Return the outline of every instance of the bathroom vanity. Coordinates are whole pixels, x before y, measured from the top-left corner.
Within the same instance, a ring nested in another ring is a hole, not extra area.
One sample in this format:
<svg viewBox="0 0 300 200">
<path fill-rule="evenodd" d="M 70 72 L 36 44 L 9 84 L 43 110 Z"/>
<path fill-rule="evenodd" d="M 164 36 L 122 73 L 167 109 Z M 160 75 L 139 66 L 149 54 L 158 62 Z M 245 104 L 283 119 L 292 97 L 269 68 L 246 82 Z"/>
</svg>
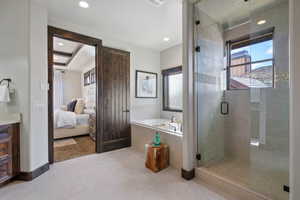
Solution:
<svg viewBox="0 0 300 200">
<path fill-rule="evenodd" d="M 10 180 L 18 175 L 20 171 L 20 121 L 18 117 L 19 116 L 6 116 L 6 118 L 5 119 L 0 117 L 0 186 L 1 186 L 6 183 Z"/>
</svg>

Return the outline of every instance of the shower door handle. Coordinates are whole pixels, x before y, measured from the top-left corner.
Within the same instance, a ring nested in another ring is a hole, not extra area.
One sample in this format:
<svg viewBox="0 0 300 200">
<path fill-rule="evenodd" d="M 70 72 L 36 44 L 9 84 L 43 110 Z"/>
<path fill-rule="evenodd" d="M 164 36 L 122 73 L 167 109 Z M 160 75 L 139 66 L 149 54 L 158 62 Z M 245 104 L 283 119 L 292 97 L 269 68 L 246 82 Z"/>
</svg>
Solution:
<svg viewBox="0 0 300 200">
<path fill-rule="evenodd" d="M 229 113 L 229 103 L 225 101 L 223 101 L 221 102 L 220 111 L 222 115 L 228 115 Z"/>
<path fill-rule="evenodd" d="M 129 110 L 123 110 L 123 114 L 125 111 L 125 113 L 129 113 L 131 111 Z"/>
</svg>

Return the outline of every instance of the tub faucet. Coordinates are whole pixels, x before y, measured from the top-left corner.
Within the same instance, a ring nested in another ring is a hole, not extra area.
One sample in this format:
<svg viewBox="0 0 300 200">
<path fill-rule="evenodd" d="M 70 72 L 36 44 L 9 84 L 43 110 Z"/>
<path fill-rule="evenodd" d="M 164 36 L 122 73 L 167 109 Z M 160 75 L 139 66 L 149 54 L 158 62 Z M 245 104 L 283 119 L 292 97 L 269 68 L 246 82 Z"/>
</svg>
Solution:
<svg viewBox="0 0 300 200">
<path fill-rule="evenodd" d="M 169 126 L 171 129 L 172 127 L 175 132 L 177 131 L 177 127 L 170 124 L 169 125 Z"/>
<path fill-rule="evenodd" d="M 175 116 L 172 116 L 171 119 L 171 123 L 174 123 L 176 120 Z"/>
</svg>

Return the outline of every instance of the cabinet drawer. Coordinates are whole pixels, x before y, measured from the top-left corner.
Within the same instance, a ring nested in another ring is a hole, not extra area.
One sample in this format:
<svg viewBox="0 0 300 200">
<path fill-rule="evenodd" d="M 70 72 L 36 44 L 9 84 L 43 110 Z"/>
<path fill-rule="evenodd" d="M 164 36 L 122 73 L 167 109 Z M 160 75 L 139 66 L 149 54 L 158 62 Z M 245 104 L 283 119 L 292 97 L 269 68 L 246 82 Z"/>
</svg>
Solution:
<svg viewBox="0 0 300 200">
<path fill-rule="evenodd" d="M 0 133 L 7 132 L 8 132 L 9 128 L 9 126 L 7 125 L 4 125 L 0 126 Z"/>
<path fill-rule="evenodd" d="M 12 176 L 12 161 L 10 157 L 9 157 L 5 160 L 0 161 L 0 183 L 8 179 Z"/>
<path fill-rule="evenodd" d="M 0 158 L 4 156 L 11 155 L 11 137 L 7 134 L 0 134 Z"/>
</svg>

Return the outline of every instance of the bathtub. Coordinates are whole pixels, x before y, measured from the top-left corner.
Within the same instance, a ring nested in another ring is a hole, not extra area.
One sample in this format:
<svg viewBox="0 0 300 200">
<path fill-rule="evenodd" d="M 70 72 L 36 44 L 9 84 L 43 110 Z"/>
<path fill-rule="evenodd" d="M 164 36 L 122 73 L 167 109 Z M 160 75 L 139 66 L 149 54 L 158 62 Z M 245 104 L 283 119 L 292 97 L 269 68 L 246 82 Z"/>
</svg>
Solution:
<svg viewBox="0 0 300 200">
<path fill-rule="evenodd" d="M 152 143 L 155 133 L 160 133 L 161 137 L 161 141 L 169 146 L 170 158 L 170 165 L 177 169 L 182 169 L 182 133 L 180 130 L 180 124 L 172 123 L 167 119 L 147 119 L 149 120 L 133 121 L 131 122 L 132 144 L 132 148 L 142 153 L 145 153 L 145 144 L 149 144 Z"/>
<path fill-rule="evenodd" d="M 163 132 L 169 134 L 176 135 L 181 137 L 182 135 L 182 124 L 178 123 L 172 123 L 171 120 L 167 119 L 146 119 L 148 120 L 134 121 L 131 123 L 140 126 L 142 126 L 148 128 L 161 132 Z"/>
</svg>

